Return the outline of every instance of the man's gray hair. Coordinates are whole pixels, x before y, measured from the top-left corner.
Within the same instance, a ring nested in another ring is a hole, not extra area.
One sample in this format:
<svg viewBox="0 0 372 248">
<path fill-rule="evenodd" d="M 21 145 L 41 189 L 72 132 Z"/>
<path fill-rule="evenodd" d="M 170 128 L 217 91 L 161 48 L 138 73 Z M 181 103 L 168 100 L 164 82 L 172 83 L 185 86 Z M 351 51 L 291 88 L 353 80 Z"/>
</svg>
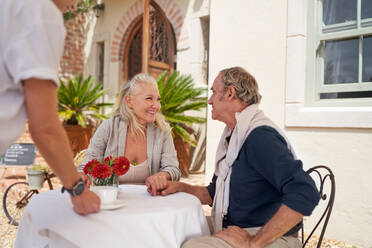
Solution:
<svg viewBox="0 0 372 248">
<path fill-rule="evenodd" d="M 230 85 L 234 88 L 236 93 L 236 97 L 241 101 L 248 104 L 248 105 L 260 103 L 261 98 L 262 98 L 259 92 L 257 83 L 254 77 L 248 72 L 244 69 L 240 67 L 231 67 L 220 71 L 219 75 L 221 75 L 222 80 L 224 87 L 224 93 Z"/>
</svg>

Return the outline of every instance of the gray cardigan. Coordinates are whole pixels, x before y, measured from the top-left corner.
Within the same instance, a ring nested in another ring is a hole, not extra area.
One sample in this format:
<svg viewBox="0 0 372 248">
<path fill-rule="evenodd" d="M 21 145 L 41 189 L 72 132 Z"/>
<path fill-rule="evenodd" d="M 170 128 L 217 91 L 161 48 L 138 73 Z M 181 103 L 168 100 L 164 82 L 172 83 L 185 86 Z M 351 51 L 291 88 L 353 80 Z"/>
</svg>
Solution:
<svg viewBox="0 0 372 248">
<path fill-rule="evenodd" d="M 116 116 L 102 122 L 92 138 L 81 165 L 79 167 L 80 172 L 86 163 L 93 159 L 102 160 L 108 156 L 112 156 L 116 157 L 124 155 L 126 141 L 127 127 L 127 123 L 123 121 L 120 117 Z M 160 171 L 164 171 L 169 173 L 173 181 L 179 180 L 181 174 L 178 165 L 179 165 L 176 152 L 170 131 L 162 131 L 152 123 L 147 124 L 147 158 L 150 169 L 150 176 Z"/>
</svg>

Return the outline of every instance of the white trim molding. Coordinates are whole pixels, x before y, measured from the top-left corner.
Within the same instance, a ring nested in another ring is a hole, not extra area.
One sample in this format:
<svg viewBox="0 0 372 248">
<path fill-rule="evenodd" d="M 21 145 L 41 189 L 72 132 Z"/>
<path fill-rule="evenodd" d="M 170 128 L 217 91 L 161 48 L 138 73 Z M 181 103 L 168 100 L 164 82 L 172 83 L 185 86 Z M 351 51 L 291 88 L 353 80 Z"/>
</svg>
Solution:
<svg viewBox="0 0 372 248">
<path fill-rule="evenodd" d="M 286 104 L 286 126 L 291 127 L 324 127 L 347 128 L 372 128 L 372 107 L 305 107 L 301 104 Z"/>
<path fill-rule="evenodd" d="M 307 77 L 306 73 L 309 73 L 309 68 L 314 65 L 307 64 L 306 56 L 309 56 L 309 52 L 307 40 L 307 22 L 309 13 L 308 8 L 310 1 L 317 1 L 315 0 L 288 0 L 287 38 L 286 78 L 285 116 L 285 125 L 288 127 L 324 127 L 347 128 L 372 128 L 372 107 L 370 106 L 347 106 L 336 106 L 332 107 L 318 106 L 305 98 L 312 96 L 311 87 L 306 86 L 306 80 L 315 80 L 315 76 Z"/>
<path fill-rule="evenodd" d="M 93 38 L 93 48 L 92 55 L 93 55 L 92 72 L 95 77 L 97 76 L 97 64 L 96 64 L 98 60 L 97 56 L 97 46 L 99 42 L 104 42 L 104 69 L 103 82 L 102 82 L 105 88 L 107 88 L 110 82 L 108 70 L 109 69 L 110 51 L 110 33 L 107 32 L 105 33 L 96 34 Z"/>
</svg>

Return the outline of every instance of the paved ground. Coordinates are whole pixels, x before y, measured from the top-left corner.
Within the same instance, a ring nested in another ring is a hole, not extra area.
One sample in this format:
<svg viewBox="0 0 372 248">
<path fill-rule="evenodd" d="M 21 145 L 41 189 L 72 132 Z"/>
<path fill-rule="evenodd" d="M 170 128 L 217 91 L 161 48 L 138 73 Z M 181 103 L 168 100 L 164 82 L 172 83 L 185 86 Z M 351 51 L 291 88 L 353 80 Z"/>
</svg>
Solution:
<svg viewBox="0 0 372 248">
<path fill-rule="evenodd" d="M 10 248 L 14 246 L 15 236 L 16 238 L 17 227 L 8 224 L 8 220 L 5 215 L 3 210 L 1 207 L 0 212 L 0 248 Z M 324 239 L 321 247 L 332 248 L 354 248 L 356 247 L 345 242 L 334 240 L 330 240 Z M 189 178 L 182 178 L 181 181 L 191 184 L 196 185 L 206 185 L 204 174 L 190 174 Z M 310 240 L 308 248 L 316 248 L 316 243 L 317 239 L 315 237 Z M 207 215 L 210 215 L 210 206 L 203 206 L 204 210 Z M 0 189 L 0 200 L 2 200 L 4 191 L 3 189 Z M 3 178 L 2 183 L 4 184 Z M 0 175 L 1 177 L 1 170 Z"/>
</svg>

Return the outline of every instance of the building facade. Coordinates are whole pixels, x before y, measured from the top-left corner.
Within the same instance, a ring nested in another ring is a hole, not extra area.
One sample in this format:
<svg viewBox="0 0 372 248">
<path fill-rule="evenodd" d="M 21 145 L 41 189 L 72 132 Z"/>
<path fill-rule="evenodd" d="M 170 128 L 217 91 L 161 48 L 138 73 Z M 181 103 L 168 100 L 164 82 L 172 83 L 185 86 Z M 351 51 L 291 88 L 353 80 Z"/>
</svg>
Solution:
<svg viewBox="0 0 372 248">
<path fill-rule="evenodd" d="M 154 5 L 150 9 L 149 25 L 152 32 L 158 32 L 158 41 L 149 42 L 149 71 L 157 75 L 159 70 L 174 69 L 192 75 L 197 84 L 211 86 L 219 71 L 227 67 L 240 65 L 256 76 L 262 96 L 261 109 L 286 132 L 305 168 L 321 164 L 327 165 L 333 170 L 336 180 L 336 198 L 326 237 L 350 242 L 359 247 L 370 247 L 372 243 L 368 230 L 372 230 L 372 189 L 370 182 L 372 163 L 372 59 L 372 2 L 365 0 L 333 1 L 325 0 L 236 0 L 227 2 L 220 0 L 154 0 Z M 88 16 L 89 23 L 84 61 L 84 75 L 93 74 L 111 91 L 109 98 L 113 99 L 119 88 L 134 73 L 140 72 L 143 64 L 141 60 L 143 46 L 141 34 L 143 24 L 144 0 L 106 0 L 104 10 L 99 13 L 99 19 L 94 15 Z M 209 181 L 213 174 L 215 153 L 223 125 L 212 120 L 208 109 L 206 157 L 206 176 Z"/>
</svg>

